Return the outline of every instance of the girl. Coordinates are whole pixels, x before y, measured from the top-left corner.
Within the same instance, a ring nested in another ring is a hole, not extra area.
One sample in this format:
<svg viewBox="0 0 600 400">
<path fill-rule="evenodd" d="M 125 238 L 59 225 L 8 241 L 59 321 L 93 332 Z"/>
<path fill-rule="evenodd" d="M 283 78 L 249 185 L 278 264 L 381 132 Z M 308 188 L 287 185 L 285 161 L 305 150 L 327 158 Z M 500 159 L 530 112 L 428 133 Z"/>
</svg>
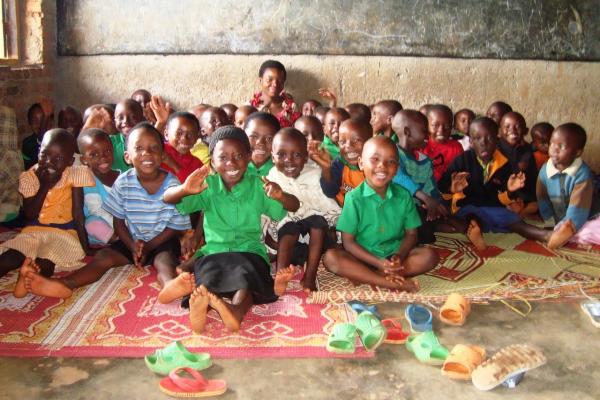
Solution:
<svg viewBox="0 0 600 400">
<path fill-rule="evenodd" d="M 209 145 L 212 167 L 217 173 L 209 176 L 209 168 L 205 166 L 191 174 L 182 185 L 167 190 L 164 195 L 164 202 L 175 204 L 181 213 L 190 213 L 200 210 L 204 212 L 204 228 L 206 244 L 196 253 L 198 257 L 194 264 L 195 290 L 191 275 L 185 271 L 164 288 L 159 295 L 159 302 L 166 303 L 191 293 L 190 306 L 190 319 L 193 332 L 203 332 L 209 305 L 219 313 L 227 329 L 231 331 L 238 331 L 244 316 L 253 304 L 273 303 L 284 291 L 294 272 L 293 268 L 285 268 L 278 272 L 275 281 L 271 278 L 266 248 L 261 241 L 261 215 L 265 214 L 275 220 L 280 220 L 286 215 L 286 211 L 296 211 L 299 207 L 299 202 L 295 197 L 283 192 L 279 186 L 272 182 L 263 183 L 256 175 L 246 173 L 251 156 L 249 140 L 243 130 L 229 125 L 216 130 L 211 137 Z M 224 296 L 233 298 L 230 305 L 222 300 Z"/>
<path fill-rule="evenodd" d="M 261 91 L 255 93 L 253 98 L 250 103 L 254 107 L 260 111 L 271 113 L 280 121 L 281 128 L 293 126 L 294 122 L 302 115 L 297 111 L 297 107 L 291 95 L 287 94 L 284 89 L 284 85 L 286 80 L 286 69 L 280 62 L 273 60 L 267 60 L 260 66 L 259 73 L 259 82 L 261 86 Z"/>
<path fill-rule="evenodd" d="M 84 226 L 83 207 L 83 187 L 94 185 L 94 179 L 87 167 L 73 167 L 75 149 L 76 145 L 75 138 L 65 129 L 53 129 L 46 132 L 40 145 L 39 162 L 30 169 L 22 173 L 19 180 L 19 191 L 24 197 L 23 209 L 28 225 L 14 238 L 0 245 L 0 276 L 4 276 L 11 270 L 21 267 L 14 291 L 15 297 L 23 297 L 27 294 L 24 278 L 26 271 L 36 271 L 45 276 L 51 276 L 57 264 L 62 270 L 71 270 L 81 266 L 80 260 L 90 251 Z"/>
<path fill-rule="evenodd" d="M 113 146 L 107 133 L 102 130 L 93 128 L 82 131 L 77 140 L 81 156 L 81 162 L 90 168 L 94 176 L 95 184 L 94 186 L 84 188 L 84 204 L 85 226 L 89 243 L 96 245 L 106 245 L 114 236 L 113 224 L 113 218 L 111 214 L 102 209 L 102 205 L 115 181 L 119 175 L 118 171 L 112 169 L 113 155 Z"/>
</svg>

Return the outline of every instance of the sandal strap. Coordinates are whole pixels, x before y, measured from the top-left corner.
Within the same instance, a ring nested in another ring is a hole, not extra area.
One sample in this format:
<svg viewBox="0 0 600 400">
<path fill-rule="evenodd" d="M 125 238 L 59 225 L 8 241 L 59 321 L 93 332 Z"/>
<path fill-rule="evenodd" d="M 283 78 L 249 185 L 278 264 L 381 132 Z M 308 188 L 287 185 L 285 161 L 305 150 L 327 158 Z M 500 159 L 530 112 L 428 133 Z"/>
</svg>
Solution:
<svg viewBox="0 0 600 400">
<path fill-rule="evenodd" d="M 174 369 L 169 373 L 169 377 L 175 385 L 184 390 L 190 392 L 196 392 L 204 390 L 208 383 L 202 374 L 192 368 L 188 367 L 179 367 Z M 182 371 L 192 376 L 193 379 L 185 378 L 177 373 Z"/>
</svg>

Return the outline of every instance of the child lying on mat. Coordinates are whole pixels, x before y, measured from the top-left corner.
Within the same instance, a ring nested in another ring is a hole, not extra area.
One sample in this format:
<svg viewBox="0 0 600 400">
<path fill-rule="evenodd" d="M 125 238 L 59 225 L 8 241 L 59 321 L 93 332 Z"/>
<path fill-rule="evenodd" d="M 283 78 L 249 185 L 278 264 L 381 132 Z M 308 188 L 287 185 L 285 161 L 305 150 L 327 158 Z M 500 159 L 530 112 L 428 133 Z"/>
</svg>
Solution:
<svg viewBox="0 0 600 400">
<path fill-rule="evenodd" d="M 363 170 L 365 179 L 358 187 L 346 195 L 346 199 L 337 227 L 341 234 L 344 249 L 331 249 L 326 252 L 324 258 L 324 265 L 332 272 L 347 278 L 353 282 L 370 284 L 392 289 L 411 291 L 419 290 L 416 282 L 407 278 L 425 273 L 435 267 L 439 260 L 438 256 L 431 248 L 417 247 L 417 228 L 422 224 L 410 193 L 405 189 L 392 181 L 398 169 L 399 156 L 394 141 L 384 136 L 377 136 L 370 139 L 364 144 L 358 166 Z"/>
<path fill-rule="evenodd" d="M 206 244 L 197 252 L 194 264 L 194 280 L 189 272 L 183 272 L 159 293 L 158 302 L 166 303 L 190 294 L 190 318 L 192 329 L 195 333 L 201 333 L 204 329 L 209 305 L 218 312 L 228 330 L 237 332 L 245 315 L 253 304 L 273 303 L 285 290 L 295 271 L 290 267 L 279 270 L 274 281 L 272 280 L 266 249 L 261 240 L 261 216 L 264 214 L 275 220 L 280 220 L 286 215 L 286 211 L 296 211 L 299 207 L 298 199 L 282 191 L 278 184 L 271 182 L 264 183 L 256 174 L 247 172 L 251 156 L 250 142 L 243 130 L 232 126 L 218 128 L 210 138 L 209 151 L 212 166 L 217 174 L 209 175 L 208 165 L 197 170 L 189 176 L 183 184 L 168 190 L 163 197 L 166 202 L 177 205 L 177 209 L 183 213 L 189 213 L 201 210 L 205 213 L 203 222 Z M 231 297 L 231 303 L 224 302 L 223 297 Z"/>
</svg>

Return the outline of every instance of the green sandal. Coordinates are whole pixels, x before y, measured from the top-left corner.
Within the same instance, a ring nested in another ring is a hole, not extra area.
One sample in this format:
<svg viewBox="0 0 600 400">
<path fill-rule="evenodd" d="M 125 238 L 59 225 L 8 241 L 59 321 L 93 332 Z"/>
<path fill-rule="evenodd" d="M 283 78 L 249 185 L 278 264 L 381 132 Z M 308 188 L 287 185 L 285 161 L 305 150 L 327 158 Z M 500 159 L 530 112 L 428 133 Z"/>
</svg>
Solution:
<svg viewBox="0 0 600 400">
<path fill-rule="evenodd" d="M 364 346 L 367 351 L 373 351 L 385 341 L 388 332 L 379 319 L 370 311 L 363 311 L 358 316 L 355 323 L 358 333 Z"/>
<path fill-rule="evenodd" d="M 326 348 L 329 352 L 346 354 L 355 352 L 356 327 L 354 325 L 347 323 L 339 323 L 334 326 L 332 331 L 329 336 Z"/>
<path fill-rule="evenodd" d="M 212 365 L 210 354 L 206 353 L 193 353 L 187 350 L 179 341 L 175 341 L 164 348 L 157 350 L 152 354 L 145 356 L 145 364 L 154 373 L 162 375 L 167 375 L 173 370 L 180 367 L 189 367 L 198 370 L 206 369 Z"/>
<path fill-rule="evenodd" d="M 409 337 L 406 343 L 407 348 L 421 362 L 432 365 L 442 365 L 449 354 L 448 349 L 441 345 L 433 331 L 428 331 Z"/>
</svg>

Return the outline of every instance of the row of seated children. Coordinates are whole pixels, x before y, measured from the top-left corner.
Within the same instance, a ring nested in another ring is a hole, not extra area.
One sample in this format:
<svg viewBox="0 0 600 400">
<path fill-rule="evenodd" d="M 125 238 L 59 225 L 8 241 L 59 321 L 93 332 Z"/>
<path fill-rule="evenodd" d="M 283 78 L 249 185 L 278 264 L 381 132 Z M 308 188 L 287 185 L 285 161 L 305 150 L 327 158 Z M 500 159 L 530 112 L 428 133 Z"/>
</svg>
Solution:
<svg viewBox="0 0 600 400">
<path fill-rule="evenodd" d="M 431 240 L 432 231 L 462 232 L 480 249 L 486 246 L 480 231 L 513 231 L 556 248 L 571 239 L 590 240 L 597 220 L 591 221 L 593 186 L 590 169 L 580 159 L 585 143 L 585 131 L 576 124 L 563 124 L 552 133 L 549 149 L 551 160 L 544 165 L 537 181 L 537 201 L 541 215 L 559 222 L 554 230 L 541 229 L 524 222 L 519 214 L 532 202 L 526 203 L 527 165 L 519 152 L 526 129 L 522 116 L 509 111 L 500 118 L 500 127 L 490 118 L 477 118 L 469 124 L 468 136 L 471 149 L 448 161 L 441 146 L 429 146 L 441 153 L 443 171 L 436 183 L 434 162 L 420 151 L 430 142 L 453 143 L 448 127 L 453 115 L 445 106 L 427 106 L 426 116 L 416 111 L 402 110 L 398 102 L 386 101 L 376 104 L 369 119 L 369 106 L 327 109 L 323 123 L 309 114 L 294 121 L 295 128 L 280 129 L 279 120 L 264 112 L 249 113 L 243 122 L 244 130 L 227 126 L 231 121 L 222 108 L 206 106 L 199 121 L 192 113 L 171 113 L 162 99 L 150 98 L 155 123 L 144 122 L 145 107 L 130 99 L 118 103 L 112 119 L 110 106 L 97 106 L 88 112 L 85 129 L 77 138 L 82 166 L 74 166 L 75 135 L 60 129 L 48 130 L 41 139 L 38 163 L 21 176 L 20 187 L 29 224 L 16 238 L 3 244 L 0 265 L 2 275 L 21 266 L 14 296 L 24 296 L 27 292 L 54 297 L 69 297 L 74 289 L 98 280 L 110 268 L 131 263 L 138 266 L 150 263 L 157 269 L 163 303 L 189 294 L 194 331 L 201 332 L 208 305 L 218 310 L 228 328 L 235 331 L 251 304 L 274 301 L 283 291 L 293 272 L 289 265 L 293 259 L 302 258 L 298 239 L 308 235 L 304 287 L 315 291 L 316 269 L 322 254 L 325 267 L 356 282 L 363 282 L 399 290 L 418 290 L 416 281 L 409 279 L 435 267 L 439 256 L 430 248 L 417 245 Z M 278 222 L 267 231 L 278 251 L 277 274 L 273 282 L 263 242 L 263 214 Z M 84 254 L 95 254 L 90 263 L 59 279 L 51 279 L 55 265 L 67 270 L 77 269 Z M 341 232 L 342 248 L 337 247 L 331 231 L 343 205 L 336 229 Z M 206 164 L 193 156 L 193 149 L 205 149 L 209 158 Z M 108 245 L 95 253 L 88 245 L 92 238 Z M 222 302 L 222 296 L 232 296 L 232 303 Z M 184 234 L 193 223 L 196 228 L 192 234 Z M 178 266 L 181 257 L 189 259 L 193 260 Z M 217 174 L 209 175 L 208 162 Z"/>
</svg>

